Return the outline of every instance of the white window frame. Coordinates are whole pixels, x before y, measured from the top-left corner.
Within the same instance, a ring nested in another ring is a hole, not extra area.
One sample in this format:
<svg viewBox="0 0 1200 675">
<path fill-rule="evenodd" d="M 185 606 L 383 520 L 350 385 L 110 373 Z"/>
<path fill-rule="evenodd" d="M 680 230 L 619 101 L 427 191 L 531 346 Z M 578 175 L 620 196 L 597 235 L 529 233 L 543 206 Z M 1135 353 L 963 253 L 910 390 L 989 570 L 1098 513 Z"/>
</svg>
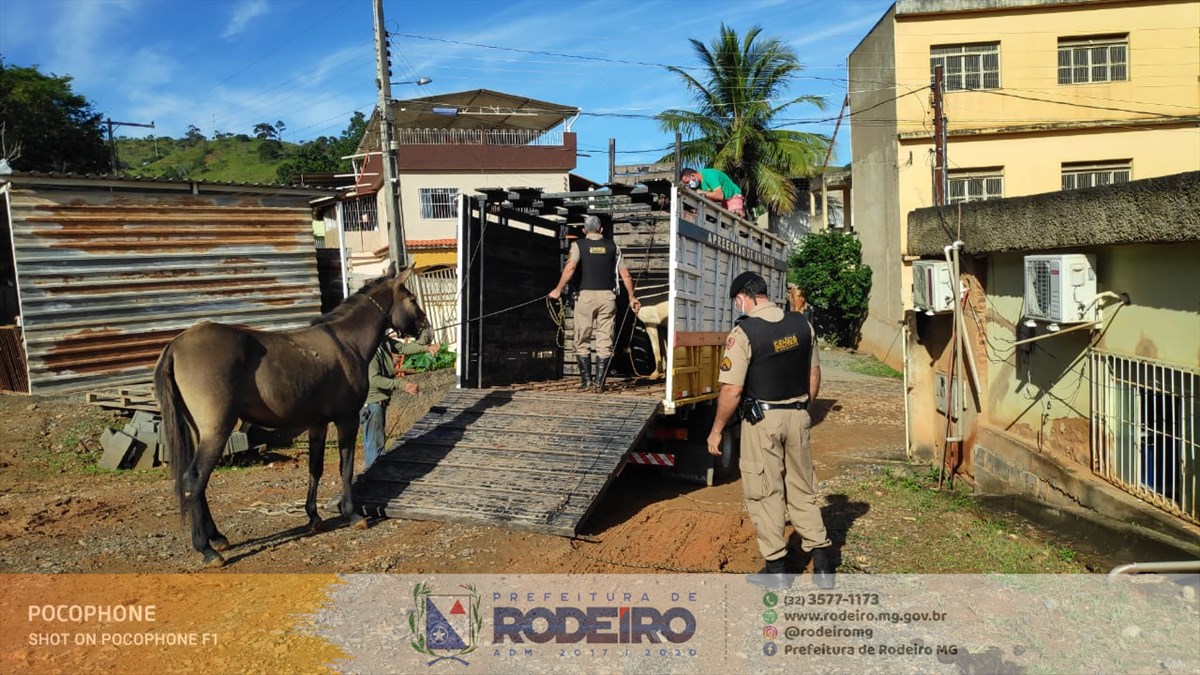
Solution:
<svg viewBox="0 0 1200 675">
<path fill-rule="evenodd" d="M 938 45 L 930 47 L 930 68 L 931 78 L 937 65 L 943 65 L 944 83 L 945 92 L 993 89 L 1001 88 L 1000 69 L 1000 42 L 995 42 L 952 45 Z M 993 58 L 994 64 L 990 63 Z"/>
<path fill-rule="evenodd" d="M 976 169 L 968 170 L 951 171 L 948 176 L 948 185 L 946 199 L 946 204 L 953 204 L 1004 198 L 1004 175 L 1002 169 Z"/>
<path fill-rule="evenodd" d="M 420 210 L 421 218 L 427 220 L 443 220 L 456 219 L 458 215 L 458 188 L 419 188 Z"/>
<path fill-rule="evenodd" d="M 1059 85 L 1069 85 L 1129 81 L 1129 41 L 1128 34 L 1073 38 L 1060 38 L 1058 42 L 1057 80 Z"/>
<path fill-rule="evenodd" d="M 1127 160 L 1090 163 L 1064 163 L 1061 170 L 1062 184 L 1062 190 L 1083 189 L 1128 182 L 1132 180 L 1132 162 Z"/>
</svg>

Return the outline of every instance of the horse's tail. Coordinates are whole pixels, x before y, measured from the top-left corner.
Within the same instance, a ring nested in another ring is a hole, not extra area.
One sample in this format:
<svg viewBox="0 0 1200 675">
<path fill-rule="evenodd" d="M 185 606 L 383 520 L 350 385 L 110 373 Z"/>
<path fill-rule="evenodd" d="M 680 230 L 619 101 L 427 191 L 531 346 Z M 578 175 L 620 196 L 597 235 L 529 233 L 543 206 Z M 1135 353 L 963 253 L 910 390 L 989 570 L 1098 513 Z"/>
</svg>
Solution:
<svg viewBox="0 0 1200 675">
<path fill-rule="evenodd" d="M 155 391 L 161 413 L 160 434 L 174 481 L 174 489 L 180 505 L 181 520 L 186 519 L 185 499 L 186 495 L 185 476 L 194 458 L 195 451 L 191 433 L 185 416 L 185 407 L 176 384 L 174 374 L 173 351 L 174 341 L 163 350 L 155 369 Z"/>
</svg>

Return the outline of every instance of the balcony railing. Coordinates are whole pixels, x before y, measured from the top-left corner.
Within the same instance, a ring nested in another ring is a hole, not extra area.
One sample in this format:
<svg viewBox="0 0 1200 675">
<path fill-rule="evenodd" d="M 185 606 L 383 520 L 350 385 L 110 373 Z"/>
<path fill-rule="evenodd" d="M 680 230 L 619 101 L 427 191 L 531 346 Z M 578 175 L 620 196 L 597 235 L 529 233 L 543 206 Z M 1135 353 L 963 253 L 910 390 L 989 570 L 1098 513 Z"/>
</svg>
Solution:
<svg viewBox="0 0 1200 675">
<path fill-rule="evenodd" d="M 538 147 L 554 147 L 563 145 L 563 131 L 544 132 L 536 130 L 507 129 L 503 130 L 459 129 L 397 129 L 395 133 L 396 143 L 403 145 L 478 145 L 523 147 L 527 146 Z"/>
</svg>

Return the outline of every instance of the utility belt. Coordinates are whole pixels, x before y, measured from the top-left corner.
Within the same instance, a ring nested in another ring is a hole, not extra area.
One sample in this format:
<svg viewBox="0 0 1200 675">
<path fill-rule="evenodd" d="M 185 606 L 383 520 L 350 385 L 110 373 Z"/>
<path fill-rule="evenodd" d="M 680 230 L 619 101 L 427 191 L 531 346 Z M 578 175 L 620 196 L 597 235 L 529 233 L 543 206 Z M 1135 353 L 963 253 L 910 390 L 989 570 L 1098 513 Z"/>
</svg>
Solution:
<svg viewBox="0 0 1200 675">
<path fill-rule="evenodd" d="M 764 419 L 766 410 L 807 410 L 808 406 L 807 402 L 773 403 L 764 402 L 752 397 L 743 396 L 740 401 L 738 409 L 739 418 L 753 425 Z"/>
</svg>

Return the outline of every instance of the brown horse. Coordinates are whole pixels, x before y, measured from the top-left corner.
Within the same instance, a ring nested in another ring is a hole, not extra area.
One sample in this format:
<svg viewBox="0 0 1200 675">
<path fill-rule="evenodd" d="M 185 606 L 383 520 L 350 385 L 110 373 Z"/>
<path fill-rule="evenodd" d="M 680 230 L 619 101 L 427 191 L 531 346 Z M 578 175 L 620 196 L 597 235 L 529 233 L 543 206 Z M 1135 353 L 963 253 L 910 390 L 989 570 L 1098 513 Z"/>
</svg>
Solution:
<svg viewBox="0 0 1200 675">
<path fill-rule="evenodd" d="M 270 428 L 308 428 L 310 481 L 305 508 L 313 532 L 320 523 L 316 505 L 317 487 L 323 471 L 326 430 L 331 421 L 337 426 L 342 484 L 340 511 L 357 528 L 367 527 L 365 519 L 355 511 L 350 490 L 360 410 L 368 393 L 368 363 L 389 326 L 402 335 L 426 337 L 430 330 L 424 313 L 404 284 L 410 273 L 406 269 L 398 275 L 374 279 L 332 311 L 314 320 L 310 327 L 286 332 L 272 332 L 202 321 L 170 341 L 160 357 L 155 370 L 156 395 L 163 415 L 161 426 L 183 518 L 191 517 L 193 545 L 210 567 L 225 564 L 220 552 L 230 545 L 215 525 L 205 495 L 206 486 L 238 418 Z"/>
</svg>

